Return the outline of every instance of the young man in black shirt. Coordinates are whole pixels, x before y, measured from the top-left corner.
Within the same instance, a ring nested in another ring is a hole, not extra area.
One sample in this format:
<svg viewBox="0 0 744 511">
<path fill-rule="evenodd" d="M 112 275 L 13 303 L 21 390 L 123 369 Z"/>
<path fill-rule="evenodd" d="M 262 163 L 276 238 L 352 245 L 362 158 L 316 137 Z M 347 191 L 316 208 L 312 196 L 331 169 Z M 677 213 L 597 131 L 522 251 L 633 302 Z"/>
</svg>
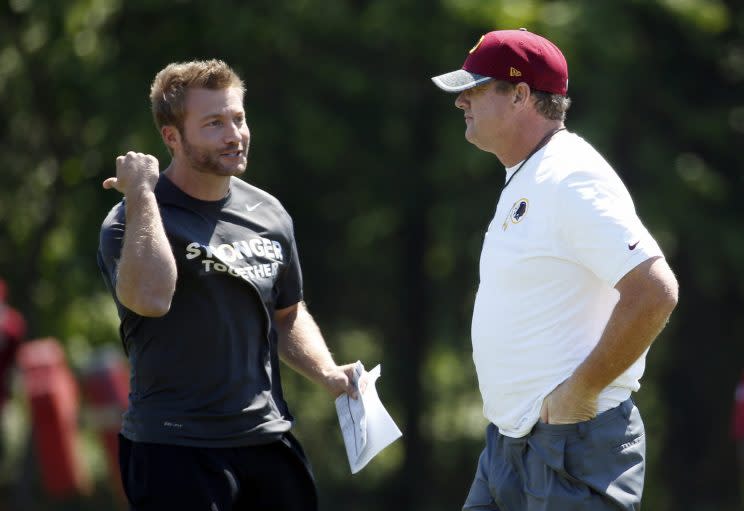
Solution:
<svg viewBox="0 0 744 511">
<path fill-rule="evenodd" d="M 314 482 L 301 447 L 289 432 L 293 418 L 282 395 L 278 357 L 335 396 L 345 393 L 357 397 L 352 380 L 353 364 L 336 366 L 317 326 L 303 302 L 302 279 L 291 219 L 277 199 L 237 178 L 245 171 L 250 138 L 243 105 L 244 83 L 224 62 L 213 60 L 171 64 L 156 74 L 150 96 L 154 120 L 173 159 L 161 174 L 155 157 L 131 151 L 116 159 L 116 177 L 105 179 L 103 187 L 120 191 L 125 198 L 110 211 L 102 226 L 98 259 L 105 280 L 115 300 L 121 321 L 120 334 L 131 364 L 130 406 L 124 416 L 120 439 L 120 458 L 123 484 L 133 510 L 310 510 L 318 508 Z"/>
</svg>

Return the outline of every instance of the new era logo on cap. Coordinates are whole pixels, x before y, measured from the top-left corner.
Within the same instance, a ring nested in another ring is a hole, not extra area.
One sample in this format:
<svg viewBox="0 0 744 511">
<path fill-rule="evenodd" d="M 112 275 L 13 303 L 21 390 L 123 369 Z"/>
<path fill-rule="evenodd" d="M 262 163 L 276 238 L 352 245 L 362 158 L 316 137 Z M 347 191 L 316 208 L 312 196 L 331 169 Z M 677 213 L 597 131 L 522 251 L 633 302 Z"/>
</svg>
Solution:
<svg viewBox="0 0 744 511">
<path fill-rule="evenodd" d="M 514 83 L 525 82 L 533 89 L 563 95 L 567 94 L 568 78 L 567 62 L 558 47 L 545 38 L 524 29 L 493 31 L 483 35 L 469 53 L 461 69 L 432 78 L 435 84 L 442 89 L 449 92 L 459 92 L 493 80 L 502 80 Z"/>
</svg>

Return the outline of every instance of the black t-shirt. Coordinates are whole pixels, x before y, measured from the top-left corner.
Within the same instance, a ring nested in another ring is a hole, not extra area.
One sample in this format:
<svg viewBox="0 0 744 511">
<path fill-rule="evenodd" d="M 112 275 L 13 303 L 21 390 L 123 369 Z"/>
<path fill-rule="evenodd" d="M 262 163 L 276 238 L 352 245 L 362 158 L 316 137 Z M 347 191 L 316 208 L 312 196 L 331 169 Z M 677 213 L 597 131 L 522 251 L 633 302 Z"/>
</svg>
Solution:
<svg viewBox="0 0 744 511">
<path fill-rule="evenodd" d="M 237 178 L 231 178 L 229 195 L 219 201 L 202 201 L 186 195 L 162 174 L 155 191 L 164 227 L 175 257 L 178 274 L 175 292 L 169 312 L 160 318 L 143 317 L 122 306 L 116 298 L 116 276 L 125 227 L 125 200 L 116 205 L 103 222 L 97 261 L 116 303 L 121 321 L 120 334 L 131 365 L 129 408 L 123 417 L 122 434 L 133 441 L 212 447 L 242 446 L 270 442 L 291 428 L 292 417 L 282 396 L 277 349 L 277 337 L 272 321 L 275 310 L 293 305 L 302 300 L 302 279 L 291 219 L 277 199 Z"/>
</svg>

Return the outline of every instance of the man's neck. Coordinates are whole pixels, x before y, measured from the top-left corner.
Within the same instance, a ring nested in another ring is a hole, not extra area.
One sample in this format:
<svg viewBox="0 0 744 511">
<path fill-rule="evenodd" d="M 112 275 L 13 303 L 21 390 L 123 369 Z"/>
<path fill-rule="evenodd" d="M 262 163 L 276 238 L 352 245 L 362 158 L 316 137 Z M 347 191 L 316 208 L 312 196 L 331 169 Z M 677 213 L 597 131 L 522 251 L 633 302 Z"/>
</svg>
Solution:
<svg viewBox="0 0 744 511">
<path fill-rule="evenodd" d="M 229 191 L 231 176 L 220 176 L 199 172 L 187 166 L 180 164 L 175 158 L 163 173 L 182 191 L 188 195 L 194 198 L 205 201 L 216 201 L 225 197 Z"/>
<path fill-rule="evenodd" d="M 544 120 L 525 126 L 520 127 L 514 134 L 511 140 L 496 155 L 503 165 L 508 168 L 514 166 L 529 157 L 538 145 L 548 136 L 564 126 L 562 121 Z"/>
</svg>

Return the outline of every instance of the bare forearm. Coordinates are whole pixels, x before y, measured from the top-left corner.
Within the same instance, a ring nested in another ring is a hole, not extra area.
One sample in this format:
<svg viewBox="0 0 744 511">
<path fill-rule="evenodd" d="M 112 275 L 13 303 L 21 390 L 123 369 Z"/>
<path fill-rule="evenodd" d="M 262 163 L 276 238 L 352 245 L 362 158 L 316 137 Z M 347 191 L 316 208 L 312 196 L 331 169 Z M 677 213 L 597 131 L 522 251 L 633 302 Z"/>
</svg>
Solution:
<svg viewBox="0 0 744 511">
<path fill-rule="evenodd" d="M 336 366 L 317 325 L 304 305 L 300 304 L 295 311 L 282 321 L 283 327 L 279 328 L 279 354 L 283 361 L 295 370 L 312 381 L 323 384 L 331 371 L 335 370 Z"/>
<path fill-rule="evenodd" d="M 339 366 L 335 363 L 326 345 L 319 328 L 306 308 L 304 302 L 293 305 L 276 311 L 274 317 L 276 329 L 278 333 L 278 348 L 281 359 L 295 370 L 312 381 L 321 385 L 334 397 L 346 392 L 353 398 L 357 398 L 357 388 L 354 378 L 356 364 L 347 364 Z"/>
<path fill-rule="evenodd" d="M 117 288 L 117 295 L 121 303 L 138 314 L 145 316 L 161 316 L 169 310 L 176 283 L 176 264 L 169 242 L 165 233 L 154 193 L 148 190 L 135 190 L 126 195 L 126 224 L 121 256 L 118 267 Z"/>
<path fill-rule="evenodd" d="M 604 334 L 596 347 L 574 373 L 575 378 L 581 381 L 587 389 L 597 394 L 611 383 L 625 371 L 647 350 L 666 324 L 671 310 L 665 312 L 665 308 L 660 308 L 653 310 L 637 303 L 619 305 L 606 327 Z"/>
<path fill-rule="evenodd" d="M 611 316 L 599 343 L 574 373 L 571 379 L 590 394 L 597 394 L 630 367 L 649 347 L 665 326 L 677 302 L 677 283 L 663 258 L 644 263 L 634 270 L 636 274 L 628 277 L 628 282 L 619 282 L 620 299 Z"/>
</svg>

